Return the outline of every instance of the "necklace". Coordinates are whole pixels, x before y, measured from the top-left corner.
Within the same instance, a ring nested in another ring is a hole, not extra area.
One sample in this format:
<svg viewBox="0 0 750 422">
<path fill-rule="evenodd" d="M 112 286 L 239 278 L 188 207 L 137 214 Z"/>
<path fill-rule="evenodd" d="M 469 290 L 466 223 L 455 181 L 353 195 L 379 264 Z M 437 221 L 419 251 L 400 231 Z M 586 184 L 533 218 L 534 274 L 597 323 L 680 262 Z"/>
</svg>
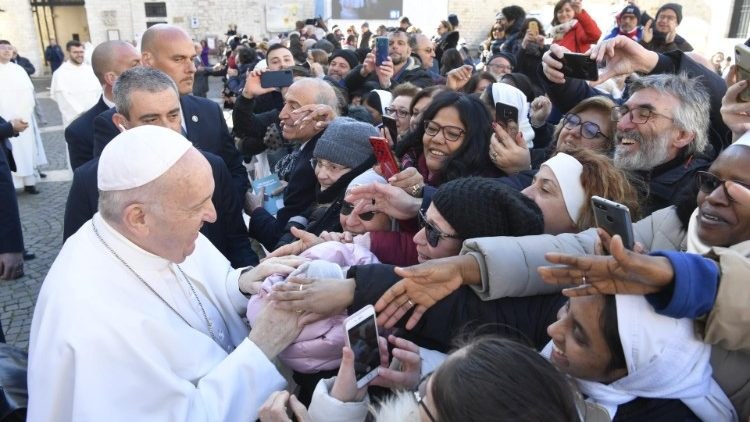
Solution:
<svg viewBox="0 0 750 422">
<path fill-rule="evenodd" d="M 112 255 L 118 260 L 144 285 L 189 326 L 193 327 L 185 318 L 156 291 L 121 257 L 113 249 L 103 238 L 98 231 L 96 225 L 92 220 L 92 227 L 94 232 L 99 240 Z M 184 279 L 187 283 L 197 302 L 208 327 L 209 334 L 213 341 L 221 346 L 221 343 L 217 339 L 213 331 L 213 324 L 209 319 L 201 301 L 193 285 L 179 265 L 175 264 Z"/>
</svg>

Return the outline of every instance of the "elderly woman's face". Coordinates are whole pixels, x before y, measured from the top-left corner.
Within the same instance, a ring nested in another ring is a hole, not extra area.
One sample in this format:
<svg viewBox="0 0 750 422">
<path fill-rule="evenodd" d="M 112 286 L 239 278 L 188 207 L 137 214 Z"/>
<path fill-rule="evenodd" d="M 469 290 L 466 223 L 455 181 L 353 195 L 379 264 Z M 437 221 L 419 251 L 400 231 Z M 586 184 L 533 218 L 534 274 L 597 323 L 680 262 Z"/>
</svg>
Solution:
<svg viewBox="0 0 750 422">
<path fill-rule="evenodd" d="M 612 371 L 608 368 L 612 359 L 612 354 L 603 335 L 602 314 L 605 302 L 603 296 L 598 295 L 571 298 L 568 303 L 559 310 L 556 322 L 550 325 L 547 330 L 553 342 L 553 350 L 549 360 L 561 371 L 566 374 L 579 379 L 605 383 L 609 383 L 626 375 L 627 371 L 623 368 Z"/>
<path fill-rule="evenodd" d="M 539 171 L 534 177 L 532 184 L 521 192 L 534 201 L 541 208 L 544 218 L 544 232 L 547 234 L 555 234 L 576 232 L 576 226 L 572 219 L 568 213 L 563 195 L 558 181 L 554 173 L 548 166 L 542 165 Z"/>
<path fill-rule="evenodd" d="M 315 174 L 322 192 L 336 182 L 341 177 L 350 171 L 351 171 L 351 168 L 322 159 L 314 159 L 313 162 Z"/>
<path fill-rule="evenodd" d="M 736 181 L 750 187 L 750 177 L 746 170 L 750 161 L 750 147 L 739 145 L 733 145 L 724 150 L 713 163 L 708 171 L 709 175 L 703 175 L 700 180 L 705 181 L 700 186 L 700 190 L 697 197 L 699 212 L 697 218 L 699 238 L 707 245 L 727 247 L 750 239 L 750 207 L 741 204 L 727 197 L 727 193 L 723 183 L 718 184 L 709 182 L 729 180 Z"/>
<path fill-rule="evenodd" d="M 357 205 L 344 202 L 341 209 L 340 216 L 340 223 L 344 231 L 350 232 L 354 234 L 361 234 L 376 231 L 391 231 L 391 221 L 388 215 L 384 213 L 372 211 L 358 214 L 352 210 Z"/>
</svg>

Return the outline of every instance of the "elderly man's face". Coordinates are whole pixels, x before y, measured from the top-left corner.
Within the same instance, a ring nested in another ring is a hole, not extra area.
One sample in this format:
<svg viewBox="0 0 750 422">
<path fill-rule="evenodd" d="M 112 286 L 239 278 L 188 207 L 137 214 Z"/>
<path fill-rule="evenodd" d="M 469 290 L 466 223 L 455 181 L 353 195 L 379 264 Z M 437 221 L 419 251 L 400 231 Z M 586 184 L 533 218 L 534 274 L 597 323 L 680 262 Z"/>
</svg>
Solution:
<svg viewBox="0 0 750 422">
<path fill-rule="evenodd" d="M 636 16 L 631 14 L 625 14 L 620 17 L 620 30 L 624 32 L 630 32 L 634 30 L 638 24 L 638 20 Z"/>
<path fill-rule="evenodd" d="M 417 49 L 415 52 L 420 59 L 422 63 L 422 68 L 427 69 L 431 69 L 433 66 L 433 62 L 435 57 L 435 53 L 434 46 L 431 40 L 426 36 L 420 34 L 417 37 Z"/>
<path fill-rule="evenodd" d="M 177 85 L 181 95 L 192 93 L 192 91 L 196 69 L 194 62 L 196 55 L 192 40 L 184 34 L 165 34 L 161 38 L 154 41 L 152 52 L 144 52 L 143 57 L 143 64 L 160 70 L 170 76 Z"/>
<path fill-rule="evenodd" d="M 296 123 L 302 116 L 296 115 L 291 112 L 303 106 L 316 103 L 317 89 L 310 89 L 314 87 L 303 79 L 289 86 L 284 96 L 285 104 L 279 115 L 282 131 L 282 135 L 285 139 L 290 140 L 307 141 L 320 131 L 312 124 L 301 125 Z"/>
<path fill-rule="evenodd" d="M 347 61 L 340 57 L 336 57 L 330 61 L 328 69 L 328 76 L 337 81 L 341 81 L 351 69 Z"/>
<path fill-rule="evenodd" d="M 487 67 L 489 72 L 493 74 L 497 78 L 503 77 L 502 75 L 510 73 L 513 71 L 511 64 L 506 58 L 500 56 L 495 58 L 489 62 Z"/>
<path fill-rule="evenodd" d="M 649 170 L 676 157 L 682 145 L 680 139 L 683 132 L 673 124 L 673 113 L 680 105 L 678 99 L 668 94 L 661 94 L 650 88 L 646 88 L 635 92 L 628 100 L 625 105 L 631 112 L 621 116 L 616 126 L 614 163 L 618 168 L 629 170 Z"/>
<path fill-rule="evenodd" d="M 154 201 L 156 206 L 146 207 L 146 223 L 148 231 L 144 244 L 144 249 L 172 262 L 179 263 L 193 253 L 200 229 L 205 222 L 211 223 L 216 221 L 216 211 L 212 202 L 214 187 L 213 175 L 209 162 L 195 149 L 190 149 L 178 162 L 183 168 L 175 174 L 168 174 L 168 188 L 164 195 Z"/>
</svg>

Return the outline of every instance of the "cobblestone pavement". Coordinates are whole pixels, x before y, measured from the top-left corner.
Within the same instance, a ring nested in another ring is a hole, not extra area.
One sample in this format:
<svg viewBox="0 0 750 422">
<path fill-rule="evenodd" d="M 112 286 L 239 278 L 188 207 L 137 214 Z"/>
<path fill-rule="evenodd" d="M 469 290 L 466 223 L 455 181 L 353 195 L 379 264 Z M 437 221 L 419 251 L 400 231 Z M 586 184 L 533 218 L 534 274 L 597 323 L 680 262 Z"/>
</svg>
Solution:
<svg viewBox="0 0 750 422">
<path fill-rule="evenodd" d="M 50 77 L 33 79 L 37 95 L 38 106 L 41 112 L 42 120 L 39 124 L 49 164 L 41 169 L 49 176 L 37 185 L 41 193 L 37 195 L 33 195 L 19 191 L 18 198 L 25 246 L 28 251 L 36 254 L 36 259 L 25 262 L 25 276 L 17 280 L 3 281 L 0 285 L 0 316 L 7 343 L 24 349 L 28 348 L 29 332 L 35 304 L 41 285 L 50 267 L 62 245 L 62 237 L 64 210 L 72 176 L 67 167 L 66 148 L 60 114 L 54 101 L 49 98 Z M 211 94 L 218 95 L 221 88 L 219 78 L 211 78 Z"/>
</svg>

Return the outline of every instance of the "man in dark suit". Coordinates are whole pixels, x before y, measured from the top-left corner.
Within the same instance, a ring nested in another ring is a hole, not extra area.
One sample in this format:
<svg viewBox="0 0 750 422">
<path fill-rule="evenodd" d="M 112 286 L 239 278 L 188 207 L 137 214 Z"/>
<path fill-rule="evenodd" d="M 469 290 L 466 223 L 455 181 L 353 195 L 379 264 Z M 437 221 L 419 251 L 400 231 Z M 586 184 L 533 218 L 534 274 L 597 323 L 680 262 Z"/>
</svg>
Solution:
<svg viewBox="0 0 750 422">
<path fill-rule="evenodd" d="M 103 42 L 96 47 L 92 54 L 92 68 L 103 88 L 103 94 L 95 105 L 77 118 L 65 129 L 65 138 L 68 148 L 71 166 L 74 170 L 94 157 L 94 134 L 93 121 L 100 114 L 114 106 L 112 95 L 112 88 L 118 76 L 124 71 L 140 64 L 140 53 L 129 43 L 120 40 Z"/>
<path fill-rule="evenodd" d="M 122 73 L 115 84 L 113 91 L 116 112 L 110 120 L 123 130 L 147 124 L 165 127 L 181 132 L 182 119 L 178 94 L 174 82 L 164 73 L 156 69 L 141 67 L 136 67 Z M 212 167 L 215 186 L 212 196 L 212 202 L 216 210 L 217 221 L 203 225 L 201 232 L 219 249 L 235 268 L 258 264 L 258 258 L 251 248 L 242 217 L 242 202 L 240 197 L 235 193 L 231 177 L 226 165 L 220 157 L 208 152 L 202 151 Z M 96 213 L 99 194 L 97 188 L 98 156 L 76 169 L 66 207 L 64 223 L 64 239 L 73 234 Z"/>
<path fill-rule="evenodd" d="M 23 257 L 24 249 L 22 231 L 15 189 L 12 178 L 11 171 L 15 171 L 15 164 L 9 146 L 8 138 L 15 136 L 27 128 L 28 124 L 20 119 L 15 119 L 7 121 L 0 117 L 0 205 L 0 244 L 0 279 L 5 280 L 15 279 L 23 276 Z M 2 332 L 0 327 L 0 337 Z"/>
<path fill-rule="evenodd" d="M 320 120 L 332 120 L 338 113 L 340 108 L 334 88 L 322 79 L 312 78 L 302 78 L 293 83 L 284 93 L 285 104 L 279 115 L 283 138 L 301 144 L 299 148 L 282 160 L 288 160 L 288 167 L 291 168 L 284 193 L 284 207 L 279 210 L 275 218 L 263 208 L 259 193 L 247 194 L 245 209 L 250 216 L 249 235 L 259 241 L 270 251 L 274 249 L 282 235 L 287 231 L 286 227 L 290 220 L 304 227 L 307 222 L 293 219 L 309 208 L 315 199 L 315 191 L 316 177 L 310 161 L 318 139 L 324 131 L 324 123 Z M 261 95 L 268 90 L 260 87 L 259 76 L 253 75 L 247 82 L 245 90 L 254 96 Z M 301 122 L 307 113 L 314 113 L 309 122 Z"/>
<path fill-rule="evenodd" d="M 141 43 L 142 61 L 144 66 L 157 68 L 171 77 L 177 85 L 181 98 L 183 130 L 189 140 L 199 149 L 219 155 L 225 162 L 231 174 L 238 193 L 242 196 L 250 185 L 246 169 L 243 164 L 241 155 L 236 147 L 230 134 L 220 106 L 211 100 L 190 95 L 192 91 L 196 69 L 193 60 L 196 54 L 191 37 L 182 29 L 176 26 L 165 24 L 159 24 L 151 27 L 144 32 Z"/>
</svg>

